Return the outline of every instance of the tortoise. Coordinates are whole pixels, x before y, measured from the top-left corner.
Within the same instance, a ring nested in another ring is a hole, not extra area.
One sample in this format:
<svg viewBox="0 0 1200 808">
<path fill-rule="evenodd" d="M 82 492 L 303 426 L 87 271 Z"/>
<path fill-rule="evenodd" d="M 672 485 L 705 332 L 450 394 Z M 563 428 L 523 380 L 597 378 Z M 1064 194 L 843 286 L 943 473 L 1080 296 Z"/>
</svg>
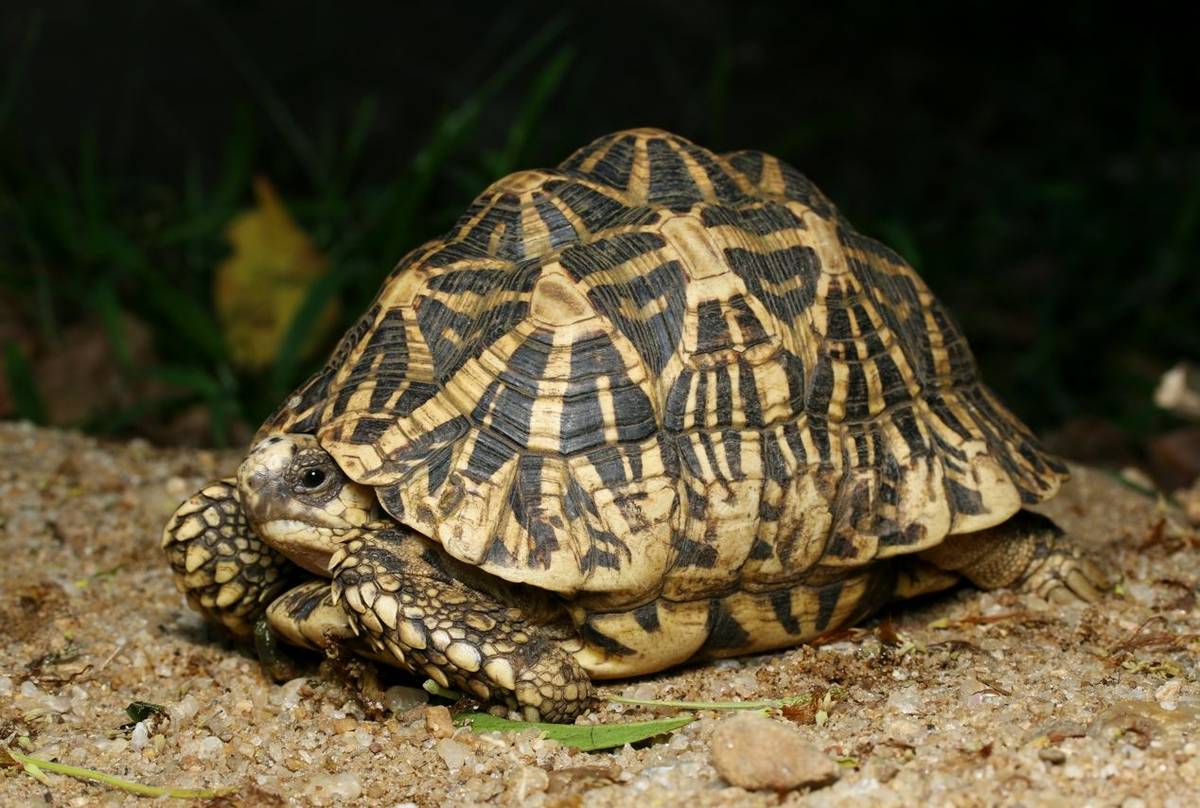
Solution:
<svg viewBox="0 0 1200 808">
<path fill-rule="evenodd" d="M 856 231 L 812 183 L 780 159 L 753 150 L 718 155 L 664 130 L 636 129 L 601 137 L 552 170 L 519 171 L 487 187 L 446 235 L 404 256 L 326 364 L 262 424 L 236 477 L 213 482 L 182 504 L 164 529 L 163 543 L 178 585 L 193 608 L 243 637 L 263 623 L 288 642 L 316 649 L 346 646 L 533 720 L 570 721 L 593 702 L 595 680 L 642 675 L 694 660 L 783 649 L 859 620 L 888 601 L 940 590 L 966 579 L 983 588 L 1016 587 L 1056 602 L 1095 601 L 1109 580 L 1050 520 L 1024 509 L 1054 496 L 1068 472 L 982 382 L 961 329 L 900 255 Z"/>
</svg>

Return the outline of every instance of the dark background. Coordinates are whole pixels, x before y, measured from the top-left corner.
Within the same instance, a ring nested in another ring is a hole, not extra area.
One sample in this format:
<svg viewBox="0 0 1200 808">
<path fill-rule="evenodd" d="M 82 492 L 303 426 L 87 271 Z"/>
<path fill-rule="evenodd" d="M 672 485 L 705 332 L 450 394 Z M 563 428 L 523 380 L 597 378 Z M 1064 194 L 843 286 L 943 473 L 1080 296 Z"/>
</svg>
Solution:
<svg viewBox="0 0 1200 808">
<path fill-rule="evenodd" d="M 488 181 L 517 168 L 553 164 L 597 135 L 637 124 L 669 128 L 717 151 L 751 147 L 773 152 L 809 175 L 858 227 L 904 253 L 956 313 L 992 386 L 1020 415 L 1070 453 L 1115 462 L 1143 459 L 1153 437 L 1180 425 L 1150 402 L 1154 385 L 1167 366 L 1200 355 L 1200 135 L 1194 34 L 1184 20 L 1147 4 L 1106 13 L 1085 2 L 996 10 L 985 4 L 802 4 L 636 3 L 530 4 L 215 2 L 32 3 L 8 1 L 0 26 L 0 336 L 5 348 L 0 413 L 171 443 L 237 443 L 324 355 L 301 356 L 302 319 L 270 367 L 251 371 L 234 366 L 212 310 L 213 270 L 230 250 L 223 231 L 231 216 L 252 204 L 251 179 L 266 176 L 333 266 L 337 281 L 315 294 L 341 297 L 343 325 L 359 312 L 403 252 L 443 231 Z"/>
</svg>

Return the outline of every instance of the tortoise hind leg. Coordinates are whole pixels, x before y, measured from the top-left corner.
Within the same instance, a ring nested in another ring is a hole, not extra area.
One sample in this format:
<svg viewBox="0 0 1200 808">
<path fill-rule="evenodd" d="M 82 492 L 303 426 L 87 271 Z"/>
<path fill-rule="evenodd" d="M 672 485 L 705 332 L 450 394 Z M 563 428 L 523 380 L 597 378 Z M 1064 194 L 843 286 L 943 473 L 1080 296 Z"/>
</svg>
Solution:
<svg viewBox="0 0 1200 808">
<path fill-rule="evenodd" d="M 345 604 L 353 626 L 360 631 L 380 658 L 432 679 L 443 687 L 454 686 L 484 701 L 496 701 L 519 710 L 528 721 L 568 722 L 590 706 L 594 692 L 588 675 L 549 627 L 535 625 L 536 606 L 527 609 L 523 594 L 520 608 L 496 595 L 504 584 L 482 580 L 479 570 L 451 559 L 444 551 L 412 533 L 383 526 L 366 529 L 335 552 L 330 564 L 334 602 Z"/>
<path fill-rule="evenodd" d="M 267 606 L 288 584 L 293 567 L 282 555 L 267 545 L 250 526 L 242 509 L 235 479 L 223 479 L 210 483 L 179 506 L 164 528 L 161 544 L 173 571 L 177 588 L 184 593 L 190 606 L 210 620 L 222 624 L 238 637 L 247 638 L 252 634 L 255 623 Z"/>
<path fill-rule="evenodd" d="M 1089 558 L 1048 518 L 1028 511 L 1021 511 L 1005 522 L 981 531 L 947 537 L 942 543 L 921 553 L 920 557 L 942 569 L 959 573 L 982 589 L 1009 587 L 1036 594 L 1046 600 L 1057 603 L 1094 602 L 1113 584 L 1104 570 Z"/>
</svg>

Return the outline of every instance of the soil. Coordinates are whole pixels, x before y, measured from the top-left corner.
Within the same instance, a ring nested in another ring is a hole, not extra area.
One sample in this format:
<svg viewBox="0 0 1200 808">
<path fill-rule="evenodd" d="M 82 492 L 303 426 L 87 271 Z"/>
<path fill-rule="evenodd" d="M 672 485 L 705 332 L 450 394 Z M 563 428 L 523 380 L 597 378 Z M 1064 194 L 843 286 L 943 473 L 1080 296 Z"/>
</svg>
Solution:
<svg viewBox="0 0 1200 808">
<path fill-rule="evenodd" d="M 874 620 L 816 646 L 698 666 L 611 686 L 609 691 L 640 698 L 726 700 L 812 695 L 812 700 L 770 713 L 839 762 L 841 777 L 829 786 L 783 793 L 746 791 L 723 782 L 711 763 L 710 738 L 727 713 L 700 710 L 692 724 L 654 741 L 608 752 L 582 753 L 529 732 L 481 735 L 446 725 L 444 711 L 414 702 L 412 690 L 390 690 L 385 708 L 370 696 L 374 669 L 352 663 L 304 658 L 305 675 L 280 685 L 266 677 L 255 657 L 192 614 L 175 589 L 158 545 L 160 528 L 176 504 L 206 481 L 234 470 L 239 453 L 156 449 L 143 442 L 105 444 L 77 434 L 0 423 L 0 742 L 13 750 L 150 784 L 235 789 L 215 805 L 379 804 L 666 805 L 782 804 L 827 805 L 1191 805 L 1200 786 L 1200 613 L 1196 608 L 1200 543 L 1180 512 L 1106 474 L 1084 468 L 1045 510 L 1123 576 L 1119 588 L 1095 606 L 1058 607 L 1007 591 L 984 593 L 968 588 L 896 606 Z M 0 805 L 125 805 L 145 799 L 107 786 L 50 773 L 45 785 L 15 765 L 0 766 Z M 585 722 L 613 722 L 667 715 L 673 711 L 613 704 L 587 715 Z M 166 708 L 133 723 L 125 707 L 139 700 Z M 382 687 L 420 685 L 401 672 L 381 670 Z"/>
</svg>

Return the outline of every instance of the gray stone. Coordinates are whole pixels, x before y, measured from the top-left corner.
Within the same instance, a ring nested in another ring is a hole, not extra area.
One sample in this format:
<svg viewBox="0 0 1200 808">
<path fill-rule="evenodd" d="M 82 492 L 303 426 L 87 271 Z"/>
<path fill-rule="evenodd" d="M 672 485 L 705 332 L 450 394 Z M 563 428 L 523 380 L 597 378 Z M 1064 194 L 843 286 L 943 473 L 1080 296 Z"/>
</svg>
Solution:
<svg viewBox="0 0 1200 808">
<path fill-rule="evenodd" d="M 767 789 L 782 791 L 829 784 L 840 776 L 838 765 L 795 729 L 756 713 L 741 713 L 723 720 L 711 737 L 710 746 L 713 764 L 719 774 L 730 784 L 748 789 Z"/>
</svg>

